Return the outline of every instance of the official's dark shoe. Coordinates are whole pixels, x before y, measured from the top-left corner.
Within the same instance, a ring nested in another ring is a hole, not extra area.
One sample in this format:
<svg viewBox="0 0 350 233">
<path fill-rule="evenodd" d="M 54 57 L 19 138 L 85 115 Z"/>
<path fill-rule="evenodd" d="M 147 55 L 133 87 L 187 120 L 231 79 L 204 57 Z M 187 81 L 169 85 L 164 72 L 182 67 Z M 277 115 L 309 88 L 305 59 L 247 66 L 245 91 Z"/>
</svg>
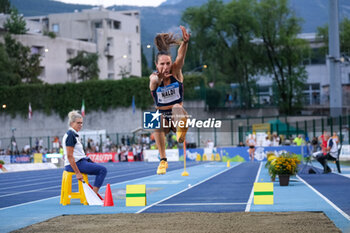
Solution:
<svg viewBox="0 0 350 233">
<path fill-rule="evenodd" d="M 332 171 L 328 166 L 327 169 L 322 173 L 325 174 L 333 172 Z"/>
</svg>

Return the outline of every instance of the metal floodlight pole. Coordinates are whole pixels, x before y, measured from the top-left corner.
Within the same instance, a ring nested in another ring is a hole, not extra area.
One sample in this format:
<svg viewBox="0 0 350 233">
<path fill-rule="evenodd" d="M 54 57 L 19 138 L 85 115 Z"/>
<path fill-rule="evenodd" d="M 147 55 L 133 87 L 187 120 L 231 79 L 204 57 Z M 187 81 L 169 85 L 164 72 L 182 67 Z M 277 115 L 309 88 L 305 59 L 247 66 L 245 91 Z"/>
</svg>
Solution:
<svg viewBox="0 0 350 233">
<path fill-rule="evenodd" d="M 338 4 L 338 0 L 329 0 L 329 57 L 328 62 L 329 60 L 329 84 L 330 106 L 330 112 L 332 117 L 336 117 L 342 114 L 342 89 L 340 67 L 340 62 L 339 29 L 339 25 Z"/>
</svg>

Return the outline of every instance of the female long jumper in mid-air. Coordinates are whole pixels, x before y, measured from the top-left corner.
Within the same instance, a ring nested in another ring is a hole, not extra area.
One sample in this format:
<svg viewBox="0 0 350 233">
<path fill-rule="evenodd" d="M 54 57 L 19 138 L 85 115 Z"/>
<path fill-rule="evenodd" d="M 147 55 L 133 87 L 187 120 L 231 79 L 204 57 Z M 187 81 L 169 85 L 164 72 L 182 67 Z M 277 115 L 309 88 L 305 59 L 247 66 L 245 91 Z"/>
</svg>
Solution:
<svg viewBox="0 0 350 233">
<path fill-rule="evenodd" d="M 170 129 L 176 132 L 177 140 L 180 144 L 184 142 L 187 130 L 186 124 L 187 120 L 187 113 L 183 107 L 183 97 L 184 95 L 182 67 L 183 67 L 188 46 L 190 36 L 184 27 L 180 26 L 182 33 L 182 42 L 175 39 L 173 34 L 169 33 L 164 33 L 158 34 L 155 38 L 155 44 L 159 51 L 156 57 L 155 63 L 157 72 L 150 74 L 150 88 L 157 110 L 161 115 L 161 125 L 160 129 L 156 129 L 154 134 L 156 143 L 158 148 L 161 160 L 157 170 L 157 174 L 165 174 L 168 166 L 165 150 L 165 135 L 169 133 Z M 172 62 L 170 51 L 170 46 L 174 44 L 179 45 L 178 52 L 175 62 Z"/>
</svg>

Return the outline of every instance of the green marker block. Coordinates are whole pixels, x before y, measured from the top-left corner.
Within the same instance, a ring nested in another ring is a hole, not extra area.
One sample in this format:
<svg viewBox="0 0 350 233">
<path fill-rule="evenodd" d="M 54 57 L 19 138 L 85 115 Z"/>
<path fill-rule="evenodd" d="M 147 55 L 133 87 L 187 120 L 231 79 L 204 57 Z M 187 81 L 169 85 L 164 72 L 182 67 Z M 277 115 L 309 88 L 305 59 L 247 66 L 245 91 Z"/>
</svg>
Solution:
<svg viewBox="0 0 350 233">
<path fill-rule="evenodd" d="M 126 206 L 145 206 L 147 205 L 146 196 L 146 185 L 127 185 L 126 188 Z"/>
<path fill-rule="evenodd" d="M 273 203 L 273 183 L 254 183 L 254 204 L 257 205 L 272 205 Z"/>
</svg>

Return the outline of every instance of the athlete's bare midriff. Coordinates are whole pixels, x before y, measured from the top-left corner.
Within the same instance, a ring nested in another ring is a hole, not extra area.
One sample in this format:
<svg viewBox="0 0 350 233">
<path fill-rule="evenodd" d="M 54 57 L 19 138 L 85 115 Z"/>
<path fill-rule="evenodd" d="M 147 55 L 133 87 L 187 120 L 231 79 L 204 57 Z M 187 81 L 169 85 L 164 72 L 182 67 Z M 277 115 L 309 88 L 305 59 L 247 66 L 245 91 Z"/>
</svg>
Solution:
<svg viewBox="0 0 350 233">
<path fill-rule="evenodd" d="M 175 104 L 174 105 L 164 106 L 160 106 L 158 107 L 157 105 L 156 109 L 163 110 L 168 110 L 172 109 Z M 179 103 L 177 104 L 180 104 L 182 107 L 183 103 L 183 102 Z"/>
</svg>

